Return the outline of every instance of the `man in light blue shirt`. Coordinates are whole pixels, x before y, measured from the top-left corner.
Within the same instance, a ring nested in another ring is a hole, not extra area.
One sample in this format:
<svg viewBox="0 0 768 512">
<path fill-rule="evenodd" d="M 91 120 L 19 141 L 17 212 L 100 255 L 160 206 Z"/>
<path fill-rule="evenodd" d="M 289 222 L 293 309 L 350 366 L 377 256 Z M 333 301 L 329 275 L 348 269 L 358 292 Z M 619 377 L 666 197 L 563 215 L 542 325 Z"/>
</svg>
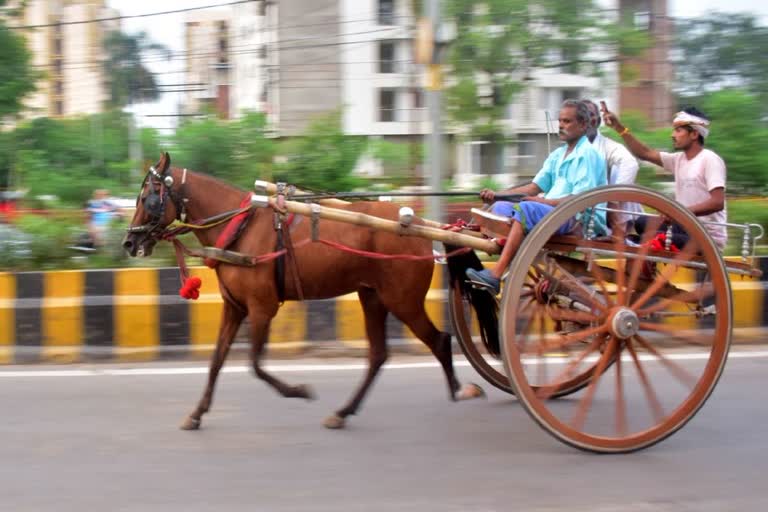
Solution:
<svg viewBox="0 0 768 512">
<path fill-rule="evenodd" d="M 502 275 L 519 248 L 525 235 L 559 204 L 569 197 L 606 184 L 606 159 L 596 151 L 586 136 L 590 121 L 589 109 L 582 101 L 566 100 L 561 107 L 559 115 L 559 138 L 566 143 L 551 153 L 530 184 L 504 191 L 503 194 L 521 194 L 525 196 L 520 203 L 501 201 L 492 204 L 491 213 L 513 218 L 512 226 L 499 259 L 494 268 L 481 270 L 469 269 L 465 273 L 470 279 L 487 285 L 498 293 Z M 557 230 L 556 234 L 568 234 L 578 226 L 579 218 L 573 218 Z M 596 211 L 594 217 L 597 231 L 605 231 L 605 211 Z M 486 189 L 479 194 L 485 202 L 492 202 L 495 196 L 493 191 Z M 544 197 L 538 197 L 543 191 Z"/>
</svg>

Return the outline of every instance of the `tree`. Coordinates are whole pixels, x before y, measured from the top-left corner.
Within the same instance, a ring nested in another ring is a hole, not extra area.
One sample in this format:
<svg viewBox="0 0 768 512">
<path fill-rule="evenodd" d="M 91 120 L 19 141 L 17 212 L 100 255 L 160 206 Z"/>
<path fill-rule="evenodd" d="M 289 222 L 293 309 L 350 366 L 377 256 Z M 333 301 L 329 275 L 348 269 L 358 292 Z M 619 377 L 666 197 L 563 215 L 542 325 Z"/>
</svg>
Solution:
<svg viewBox="0 0 768 512">
<path fill-rule="evenodd" d="M 711 134 L 705 144 L 719 154 L 726 162 L 728 186 L 729 190 L 753 193 L 765 193 L 768 188 L 768 154 L 764 151 L 766 137 L 768 139 L 768 127 L 762 115 L 764 105 L 759 96 L 739 90 L 725 89 L 708 95 L 702 102 L 703 110 L 712 120 Z"/>
<path fill-rule="evenodd" d="M 31 65 L 31 56 L 27 48 L 23 37 L 8 28 L 4 21 L 0 18 L 0 120 L 7 116 L 15 114 L 22 109 L 22 100 L 24 96 L 33 91 L 37 76 Z M 0 8 L 5 4 L 5 0 L 0 0 Z"/>
<path fill-rule="evenodd" d="M 689 101 L 695 101 L 714 91 L 730 87 L 742 88 L 756 95 L 761 102 L 760 110 L 764 113 L 768 112 L 765 105 L 768 100 L 768 61 L 765 57 L 765 50 L 768 46 L 768 27 L 759 25 L 757 19 L 750 14 L 732 13 L 713 13 L 704 17 L 679 21 L 676 25 L 676 45 L 678 57 L 675 62 L 678 78 L 676 84 L 679 94 Z"/>
<path fill-rule="evenodd" d="M 160 91 L 154 75 L 142 62 L 142 56 L 149 52 L 160 52 L 165 55 L 171 55 L 165 46 L 150 41 L 146 33 L 142 32 L 134 35 L 124 33 L 117 31 L 112 31 L 105 37 L 104 46 L 106 57 L 104 64 L 105 73 L 109 83 L 109 102 L 111 106 L 120 108 L 130 103 L 152 101 L 159 97 Z"/>
<path fill-rule="evenodd" d="M 304 188 L 331 191 L 343 191 L 350 190 L 361 183 L 361 179 L 351 174 L 368 143 L 365 138 L 345 135 L 342 128 L 341 113 L 337 111 L 321 117 L 309 124 L 306 134 L 288 142 L 287 161 L 279 166 L 275 173 L 281 180 Z"/>
<path fill-rule="evenodd" d="M 507 138 L 501 122 L 507 107 L 516 93 L 522 90 L 534 69 L 544 67 L 561 67 L 572 73 L 581 72 L 599 73 L 601 64 L 619 57 L 635 55 L 647 46 L 647 39 L 635 30 L 601 20 L 601 10 L 590 0 L 448 0 L 447 14 L 456 21 L 456 38 L 450 47 L 448 57 L 453 83 L 447 90 L 447 110 L 452 120 L 469 129 L 468 137 L 500 144 Z M 596 48 L 604 49 L 609 58 L 597 60 L 590 57 L 589 50 Z"/>
<path fill-rule="evenodd" d="M 248 113 L 236 121 L 225 121 L 212 116 L 186 123 L 178 128 L 174 137 L 173 160 L 193 170 L 203 172 L 242 186 L 251 187 L 255 178 L 270 178 L 274 152 L 274 141 L 266 136 L 266 117 L 260 113 Z"/>
</svg>

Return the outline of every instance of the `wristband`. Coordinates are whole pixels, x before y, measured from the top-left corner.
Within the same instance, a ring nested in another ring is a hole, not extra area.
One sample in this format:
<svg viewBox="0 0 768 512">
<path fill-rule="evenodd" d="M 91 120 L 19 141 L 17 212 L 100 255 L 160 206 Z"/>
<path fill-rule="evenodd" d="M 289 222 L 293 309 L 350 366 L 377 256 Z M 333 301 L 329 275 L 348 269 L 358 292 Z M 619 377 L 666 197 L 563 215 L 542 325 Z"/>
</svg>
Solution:
<svg viewBox="0 0 768 512">
<path fill-rule="evenodd" d="M 625 127 L 624 130 L 619 133 L 619 136 L 623 137 L 624 136 L 629 133 L 630 133 L 630 129 L 627 127 Z"/>
</svg>

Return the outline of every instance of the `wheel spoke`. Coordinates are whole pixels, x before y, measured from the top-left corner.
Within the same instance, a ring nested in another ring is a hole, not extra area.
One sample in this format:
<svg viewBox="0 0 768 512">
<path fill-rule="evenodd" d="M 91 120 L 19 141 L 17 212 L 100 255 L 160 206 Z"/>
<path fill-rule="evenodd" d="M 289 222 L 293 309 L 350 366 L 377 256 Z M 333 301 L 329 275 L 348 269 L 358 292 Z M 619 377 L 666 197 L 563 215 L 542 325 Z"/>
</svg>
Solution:
<svg viewBox="0 0 768 512">
<path fill-rule="evenodd" d="M 679 341 L 697 346 L 708 347 L 712 347 L 712 340 L 710 337 L 708 343 L 707 336 L 703 336 L 702 333 L 695 331 L 685 331 L 670 325 L 663 324 L 644 321 L 640 321 L 639 324 L 639 330 L 646 330 L 663 333 Z"/>
<path fill-rule="evenodd" d="M 551 343 L 547 343 L 547 348 L 549 351 L 556 350 L 562 350 L 574 343 L 583 341 L 594 335 L 604 333 L 607 331 L 607 327 L 603 324 L 567 334 L 558 335 Z"/>
<path fill-rule="evenodd" d="M 601 356 L 594 374 L 591 379 L 585 394 L 580 401 L 575 415 L 571 422 L 571 426 L 577 430 L 581 430 L 591 407 L 598 383 L 604 371 L 613 357 L 618 341 L 615 337 L 611 336 L 609 339 L 606 350 Z"/>
<path fill-rule="evenodd" d="M 604 340 L 604 336 L 597 336 L 578 357 L 569 362 L 565 369 L 554 379 L 552 384 L 539 387 L 536 391 L 536 396 L 543 400 L 547 400 L 558 390 L 561 383 L 571 378 L 575 369 L 593 352 L 596 351 Z"/>
<path fill-rule="evenodd" d="M 591 289 L 579 280 L 565 268 L 563 266 L 556 262 L 557 269 L 565 276 L 565 279 L 556 278 L 561 283 L 567 286 L 572 284 L 576 288 L 569 286 L 569 289 L 577 295 L 581 299 L 589 303 L 593 307 L 604 313 L 607 312 L 607 307 L 594 298 L 595 290 Z"/>
<path fill-rule="evenodd" d="M 537 368 L 538 382 L 540 383 L 547 382 L 547 366 L 545 360 L 545 354 L 548 352 L 546 348 L 546 327 L 545 322 L 546 318 L 541 309 L 538 320 L 539 341 L 537 349 Z"/>
<path fill-rule="evenodd" d="M 646 350 L 658 358 L 661 363 L 682 383 L 686 385 L 691 389 L 696 385 L 697 379 L 681 366 L 664 356 L 643 337 L 639 335 L 635 335 L 635 338 L 640 345 Z"/>
<path fill-rule="evenodd" d="M 616 253 L 616 278 L 617 294 L 616 301 L 617 305 L 624 306 L 629 294 L 625 289 L 626 279 L 626 258 L 624 253 L 625 249 L 625 245 L 623 239 L 616 238 L 614 242 L 614 250 Z"/>
<path fill-rule="evenodd" d="M 624 341 L 626 346 L 630 354 L 635 366 L 642 384 L 644 392 L 649 403 L 656 423 L 660 423 L 664 416 L 664 411 L 639 359 L 635 349 L 630 338 Z"/>
<path fill-rule="evenodd" d="M 631 309 L 636 310 L 640 308 L 666 284 L 678 269 L 681 263 L 689 261 L 695 251 L 696 245 L 692 239 L 679 254 L 674 258 L 673 263 L 669 264 L 661 273 L 656 276 L 654 281 L 630 307 Z"/>
<path fill-rule="evenodd" d="M 645 231 L 642 236 L 640 249 L 637 254 L 637 258 L 633 262 L 627 287 L 630 293 L 636 288 L 638 279 L 639 278 L 643 263 L 650 250 L 650 240 L 656 236 L 657 229 L 661 224 L 661 217 L 651 217 Z"/>
<path fill-rule="evenodd" d="M 605 285 L 607 281 L 603 272 L 599 264 L 593 261 L 589 265 L 590 271 L 597 282 L 607 303 L 607 307 L 613 307 L 615 304 L 611 298 L 609 294 Z"/>
<path fill-rule="evenodd" d="M 697 302 L 710 297 L 714 295 L 714 289 L 713 284 L 709 283 L 693 291 L 682 291 L 671 297 L 661 300 L 655 304 L 637 311 L 639 317 L 644 317 L 666 309 L 675 304 Z"/>
<path fill-rule="evenodd" d="M 616 431 L 619 436 L 625 436 L 627 432 L 627 421 L 626 404 L 624 396 L 621 354 L 619 350 L 616 359 L 615 357 L 616 381 Z"/>
<path fill-rule="evenodd" d="M 597 316 L 586 312 L 578 311 L 547 305 L 546 307 L 547 313 L 551 319 L 558 321 L 569 321 L 588 324 L 598 320 Z"/>
<path fill-rule="evenodd" d="M 516 335 L 519 353 L 523 354 L 527 353 L 528 339 L 528 335 L 535 322 L 535 320 L 539 313 L 540 305 L 532 298 L 530 298 L 525 306 L 520 308 L 520 316 L 525 313 L 525 310 L 529 310 L 530 315 L 524 318 L 524 323 L 522 327 L 519 331 L 519 335 Z"/>
</svg>

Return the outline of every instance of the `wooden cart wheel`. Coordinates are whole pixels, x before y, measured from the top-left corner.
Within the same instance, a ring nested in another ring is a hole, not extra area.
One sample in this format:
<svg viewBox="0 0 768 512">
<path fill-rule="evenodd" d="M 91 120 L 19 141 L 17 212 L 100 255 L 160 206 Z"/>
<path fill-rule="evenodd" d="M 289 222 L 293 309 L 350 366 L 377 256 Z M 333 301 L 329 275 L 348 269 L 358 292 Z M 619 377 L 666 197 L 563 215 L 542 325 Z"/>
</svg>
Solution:
<svg viewBox="0 0 768 512">
<path fill-rule="evenodd" d="M 482 332 L 474 337 L 472 333 L 472 321 L 474 314 L 472 306 L 470 302 L 463 293 L 459 284 L 455 283 L 449 291 L 449 305 L 452 325 L 459 345 L 470 364 L 485 380 L 497 388 L 511 394 L 515 394 L 508 377 L 500 363 L 500 358 L 496 356 L 487 349 L 487 340 L 483 339 Z M 550 398 L 559 398 L 577 391 L 587 385 L 594 371 L 596 364 L 586 368 L 552 392 Z"/>
<path fill-rule="evenodd" d="M 515 257 L 503 294 L 501 320 L 503 362 L 514 392 L 528 413 L 549 433 L 569 445 L 585 450 L 610 453 L 628 452 L 651 446 L 677 431 L 695 415 L 714 389 L 726 361 L 731 339 L 732 300 L 724 262 L 706 230 L 683 206 L 650 189 L 631 186 L 609 186 L 584 193 L 562 204 L 529 234 Z M 551 238 L 557 229 L 575 216 L 606 205 L 609 201 L 639 203 L 647 213 L 658 215 L 647 219 L 648 227 L 637 248 L 628 248 L 624 240 L 600 242 L 580 241 L 574 248 Z M 663 216 L 682 226 L 690 239 L 678 253 L 650 248 Z M 547 400 L 586 372 L 591 375 L 583 391 L 566 400 Z M 537 289 L 538 301 L 525 298 L 533 276 L 548 283 L 544 289 Z M 557 332 L 554 324 L 566 321 L 574 326 L 566 332 Z M 573 260 L 577 253 L 589 261 Z"/>
</svg>

